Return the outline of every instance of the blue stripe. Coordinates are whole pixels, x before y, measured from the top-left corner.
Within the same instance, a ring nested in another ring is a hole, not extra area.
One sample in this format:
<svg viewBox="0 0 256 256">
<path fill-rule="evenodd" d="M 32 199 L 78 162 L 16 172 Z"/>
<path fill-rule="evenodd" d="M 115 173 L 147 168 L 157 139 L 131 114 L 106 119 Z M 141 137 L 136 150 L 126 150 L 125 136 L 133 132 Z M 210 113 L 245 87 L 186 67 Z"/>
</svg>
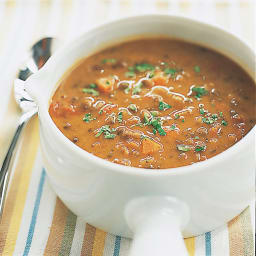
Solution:
<svg viewBox="0 0 256 256">
<path fill-rule="evenodd" d="M 205 232 L 205 255 L 207 256 L 211 256 L 211 232 L 207 232 L 206 234 Z"/>
<path fill-rule="evenodd" d="M 43 168 L 41 175 L 39 184 L 38 189 L 34 206 L 32 217 L 30 224 L 29 230 L 27 238 L 26 245 L 24 251 L 23 256 L 27 256 L 29 252 L 31 245 L 34 233 L 35 227 L 36 222 L 39 208 L 41 198 L 45 179 L 45 171 Z"/>
<path fill-rule="evenodd" d="M 119 256 L 120 249 L 121 237 L 120 236 L 116 236 L 115 244 L 113 256 Z"/>
</svg>

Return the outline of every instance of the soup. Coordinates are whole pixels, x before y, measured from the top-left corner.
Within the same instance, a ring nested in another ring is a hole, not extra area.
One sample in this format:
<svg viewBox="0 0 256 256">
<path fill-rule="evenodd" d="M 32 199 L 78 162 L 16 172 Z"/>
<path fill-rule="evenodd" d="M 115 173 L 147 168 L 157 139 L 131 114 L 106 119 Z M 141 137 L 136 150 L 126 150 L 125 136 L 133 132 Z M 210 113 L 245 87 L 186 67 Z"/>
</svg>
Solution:
<svg viewBox="0 0 256 256">
<path fill-rule="evenodd" d="M 135 167 L 159 169 L 184 166 L 208 159 L 226 150 L 248 133 L 255 123 L 255 84 L 242 68 L 226 57 L 212 50 L 190 43 L 172 39 L 162 38 L 150 38 L 125 42 L 95 53 L 76 64 L 62 80 L 52 98 L 49 109 L 50 115 L 56 125 L 65 136 L 78 146 L 90 153 L 114 163 Z"/>
</svg>

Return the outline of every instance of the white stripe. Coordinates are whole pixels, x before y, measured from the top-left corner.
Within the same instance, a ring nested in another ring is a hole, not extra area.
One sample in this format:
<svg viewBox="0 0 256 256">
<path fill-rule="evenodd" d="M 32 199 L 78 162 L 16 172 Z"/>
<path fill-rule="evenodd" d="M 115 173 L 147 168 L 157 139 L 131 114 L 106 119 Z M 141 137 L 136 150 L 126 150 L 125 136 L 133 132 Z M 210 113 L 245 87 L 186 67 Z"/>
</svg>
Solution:
<svg viewBox="0 0 256 256">
<path fill-rule="evenodd" d="M 122 256 L 127 256 L 129 255 L 130 245 L 131 247 L 131 242 L 132 240 L 131 239 L 123 238 L 121 240 L 120 247 L 120 251 L 119 255 Z"/>
<path fill-rule="evenodd" d="M 205 256 L 205 235 L 202 235 L 195 237 L 195 255 L 198 256 Z"/>
<path fill-rule="evenodd" d="M 70 254 L 70 256 L 76 256 L 81 254 L 81 251 L 83 243 L 86 226 L 86 224 L 84 220 L 82 218 L 78 217 L 77 218 L 76 225 L 74 235 L 72 244 Z"/>
<path fill-rule="evenodd" d="M 103 256 L 106 256 L 113 255 L 115 243 L 115 238 L 116 238 L 115 236 L 108 233 L 106 236 L 104 249 Z"/>
<path fill-rule="evenodd" d="M 227 225 L 222 226 L 224 227 L 218 228 L 218 229 L 211 232 L 211 248 L 212 256 L 224 256 L 229 255 L 229 238 L 228 229 Z"/>
</svg>

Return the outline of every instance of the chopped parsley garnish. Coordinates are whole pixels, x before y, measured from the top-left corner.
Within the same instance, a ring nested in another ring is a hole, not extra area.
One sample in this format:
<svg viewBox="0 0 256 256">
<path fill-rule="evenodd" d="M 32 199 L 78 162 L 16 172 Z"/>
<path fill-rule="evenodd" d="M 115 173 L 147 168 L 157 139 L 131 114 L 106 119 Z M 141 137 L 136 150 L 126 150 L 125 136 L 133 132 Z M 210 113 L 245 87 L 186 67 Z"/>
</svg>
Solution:
<svg viewBox="0 0 256 256">
<path fill-rule="evenodd" d="M 163 110 L 170 109 L 172 106 L 168 104 L 161 101 L 159 103 L 159 110 Z"/>
<path fill-rule="evenodd" d="M 101 115 L 102 113 L 103 115 L 103 110 L 100 110 L 98 113 Z"/>
<path fill-rule="evenodd" d="M 212 114 L 212 116 L 210 117 L 206 117 L 202 118 L 202 121 L 207 124 L 212 124 L 216 121 L 218 120 L 218 115 L 216 114 Z"/>
<path fill-rule="evenodd" d="M 197 64 L 195 67 L 194 65 L 194 71 L 198 73 L 202 70 L 200 68 Z"/>
<path fill-rule="evenodd" d="M 133 71 L 127 71 L 126 73 L 125 71 L 125 76 L 129 78 L 135 77 L 135 72 Z"/>
<path fill-rule="evenodd" d="M 219 116 L 222 117 L 223 117 L 223 112 L 219 112 Z"/>
<path fill-rule="evenodd" d="M 177 127 L 173 124 L 170 128 L 170 130 L 175 130 L 176 128 Z"/>
<path fill-rule="evenodd" d="M 119 112 L 117 118 L 117 119 L 120 124 L 123 120 L 123 113 L 121 112 Z"/>
<path fill-rule="evenodd" d="M 177 144 L 177 149 L 180 151 L 186 152 L 191 150 L 191 147 L 187 145 L 179 144 L 178 146 Z"/>
<path fill-rule="evenodd" d="M 199 136 L 196 136 L 193 138 L 198 140 L 199 138 Z"/>
<path fill-rule="evenodd" d="M 155 67 L 153 65 L 146 63 L 138 63 L 140 64 L 135 64 L 134 66 L 134 70 L 131 71 L 134 71 L 135 70 L 139 72 L 151 71 L 155 70 Z"/>
<path fill-rule="evenodd" d="M 150 112 L 153 117 L 154 117 L 158 116 L 159 112 L 157 111 L 152 111 Z"/>
<path fill-rule="evenodd" d="M 131 104 L 128 106 L 128 110 L 129 109 L 132 111 L 137 112 L 137 106 L 135 104 Z"/>
<path fill-rule="evenodd" d="M 89 83 L 89 88 L 93 88 L 93 89 L 97 88 L 97 85 L 95 83 L 91 83 L 90 85 Z"/>
<path fill-rule="evenodd" d="M 133 95 L 138 94 L 140 93 L 142 89 L 142 85 L 144 84 L 140 83 L 138 84 L 133 88 L 132 93 Z"/>
<path fill-rule="evenodd" d="M 153 132 L 155 135 L 157 131 L 160 134 L 158 135 L 165 136 L 166 134 L 166 133 L 162 127 L 162 125 L 160 119 L 161 118 L 154 118 L 156 117 L 151 118 L 151 119 L 150 121 L 150 116 L 146 113 L 144 113 L 144 125 L 152 125 L 153 127 Z"/>
<path fill-rule="evenodd" d="M 179 114 L 175 114 L 174 117 L 175 120 L 180 118 L 180 115 Z"/>
<path fill-rule="evenodd" d="M 104 138 L 108 139 L 112 139 L 116 137 L 116 135 L 111 132 L 115 132 L 117 130 L 113 128 L 111 129 L 109 125 L 104 125 L 106 126 L 102 126 L 99 130 L 99 132 L 94 136 L 96 137 L 98 137 L 102 134 L 104 134 Z"/>
<path fill-rule="evenodd" d="M 200 108 L 199 111 L 200 114 L 203 115 L 206 113 L 205 109 L 204 108 Z"/>
<path fill-rule="evenodd" d="M 129 87 L 128 87 L 124 89 L 124 93 L 127 94 L 129 93 L 130 89 Z"/>
<path fill-rule="evenodd" d="M 118 61 L 116 59 L 112 58 L 108 59 L 103 59 L 102 62 L 103 64 L 110 63 L 114 64 Z"/>
<path fill-rule="evenodd" d="M 83 121 L 87 122 L 88 123 L 93 120 L 96 120 L 96 118 L 92 118 L 92 114 L 91 113 L 87 113 L 87 115 L 86 113 L 83 119 Z"/>
<path fill-rule="evenodd" d="M 166 133 L 163 128 L 162 129 L 161 123 L 159 119 L 160 118 L 152 118 L 151 122 L 150 123 L 154 128 L 154 129 L 158 131 L 159 135 L 164 136 L 166 135 Z"/>
<path fill-rule="evenodd" d="M 83 91 L 85 93 L 90 94 L 94 96 L 98 96 L 99 94 L 100 93 L 96 90 L 92 88 L 83 88 L 82 92 Z"/>
<path fill-rule="evenodd" d="M 205 150 L 205 146 L 196 146 L 195 149 L 196 152 L 204 151 Z"/>
<path fill-rule="evenodd" d="M 166 75 L 170 75 L 169 74 L 173 77 L 174 77 L 177 71 L 176 69 L 170 68 L 166 68 L 165 70 L 164 68 L 164 72 Z"/>
<path fill-rule="evenodd" d="M 185 121 L 184 119 L 181 120 L 183 124 Z"/>
<path fill-rule="evenodd" d="M 150 79 L 154 77 L 154 73 L 152 72 L 151 72 L 148 77 L 150 78 Z"/>
<path fill-rule="evenodd" d="M 144 124 L 146 125 L 150 125 L 151 124 L 150 121 L 150 115 L 148 113 L 144 113 Z"/>
<path fill-rule="evenodd" d="M 224 126 L 227 126 L 228 125 L 227 121 L 223 120 L 222 120 L 221 124 Z"/>
<path fill-rule="evenodd" d="M 196 93 L 195 98 L 199 99 L 200 98 L 205 95 L 209 93 L 208 92 L 204 87 L 194 87 L 191 89 L 193 90 L 191 91 Z"/>
</svg>

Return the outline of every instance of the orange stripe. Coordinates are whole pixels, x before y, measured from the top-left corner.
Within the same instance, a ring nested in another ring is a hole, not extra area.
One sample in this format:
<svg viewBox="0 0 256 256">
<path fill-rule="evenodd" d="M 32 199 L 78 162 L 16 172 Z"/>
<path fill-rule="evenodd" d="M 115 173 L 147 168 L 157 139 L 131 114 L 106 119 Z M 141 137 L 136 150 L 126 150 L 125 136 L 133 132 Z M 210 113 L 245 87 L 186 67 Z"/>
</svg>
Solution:
<svg viewBox="0 0 256 256">
<path fill-rule="evenodd" d="M 51 256 L 57 256 L 59 253 L 64 232 L 66 220 L 68 212 L 67 208 L 58 197 L 56 201 L 55 209 L 50 232 L 47 243 L 44 253 L 44 255 Z"/>
<path fill-rule="evenodd" d="M 103 255 L 105 243 L 106 235 L 107 235 L 106 232 L 103 231 L 99 229 L 96 229 L 96 233 L 95 234 L 93 247 L 92 252 L 92 256 L 99 256 Z"/>
<path fill-rule="evenodd" d="M 242 231 L 241 218 L 242 217 L 238 216 L 236 217 L 228 223 L 229 238 L 230 256 L 244 255 L 244 243 L 242 235 Z"/>
<path fill-rule="evenodd" d="M 84 239 L 81 252 L 81 256 L 91 256 L 92 254 L 94 240 L 95 236 L 96 228 L 88 224 L 86 224 L 86 228 L 85 232 Z"/>
<path fill-rule="evenodd" d="M 192 238 L 188 238 L 184 239 L 185 244 L 187 248 L 189 255 L 190 256 L 194 256 L 195 254 L 195 237 L 190 237 Z"/>
<path fill-rule="evenodd" d="M 1 242 L 5 245 L 1 250 L 3 255 L 10 255 L 13 253 L 21 222 L 28 189 L 31 175 L 33 168 L 34 163 L 36 156 L 39 141 L 38 130 L 38 123 L 37 119 L 33 119 L 35 120 L 31 120 L 25 130 L 22 145 L 21 152 L 17 166 L 15 172 L 20 172 L 18 183 L 14 183 L 15 179 L 12 181 L 11 187 L 15 186 L 17 190 L 14 194 L 18 195 L 14 198 L 8 196 L 8 200 L 13 204 L 9 209 L 9 211 L 11 207 L 12 212 L 4 213 L 9 215 L 7 224 L 8 226 L 8 232 L 4 236 L 4 241 Z"/>
</svg>

